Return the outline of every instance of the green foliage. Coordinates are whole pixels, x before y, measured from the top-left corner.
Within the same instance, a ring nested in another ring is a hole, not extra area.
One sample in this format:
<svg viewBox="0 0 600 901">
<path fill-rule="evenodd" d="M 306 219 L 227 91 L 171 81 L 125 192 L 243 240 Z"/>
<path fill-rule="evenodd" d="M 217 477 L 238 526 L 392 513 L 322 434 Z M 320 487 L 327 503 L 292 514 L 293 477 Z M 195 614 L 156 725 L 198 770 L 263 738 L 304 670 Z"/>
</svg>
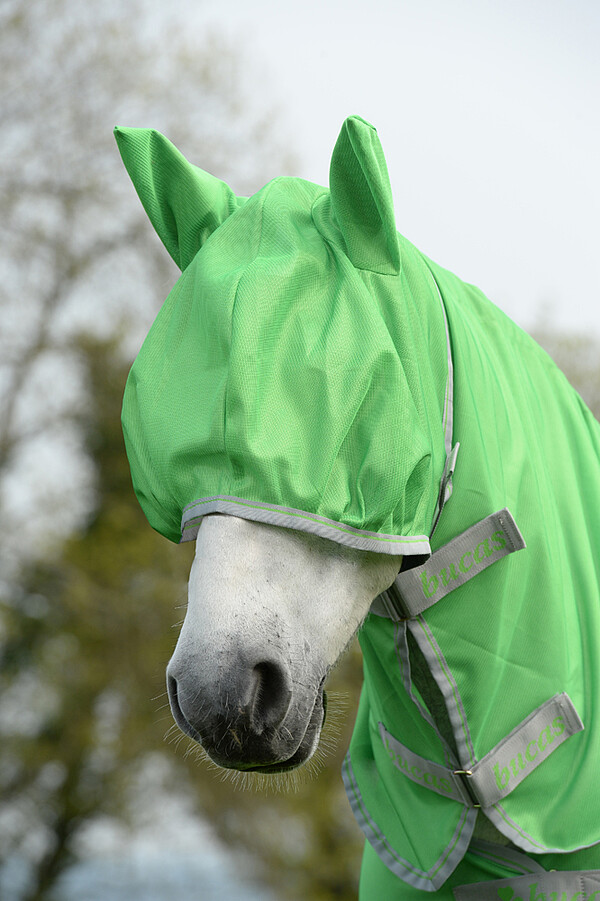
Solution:
<svg viewBox="0 0 600 901">
<path fill-rule="evenodd" d="M 111 128 L 116 124 L 151 125 L 164 131 L 192 158 L 245 193 L 290 168 L 274 133 L 272 115 L 248 103 L 249 68 L 243 54 L 213 36 L 187 41 L 188 34 L 169 26 L 151 40 L 140 26 L 153 3 L 88 5 L 71 0 L 9 1 L 0 9 L 0 109 L 5 151 L 0 162 L 0 310 L 4 327 L 0 341 L 0 795 L 0 869 L 17 852 L 32 864 L 27 901 L 50 901 L 60 873 L 72 862 L 86 824 L 103 815 L 132 817 L 131 793 L 146 760 L 154 754 L 171 763 L 173 791 L 182 786 L 199 816 L 208 818 L 225 842 L 246 853 L 281 898 L 354 898 L 362 841 L 344 796 L 339 771 L 353 716 L 347 719 L 337 748 L 318 778 L 306 778 L 289 791 L 242 791 L 198 759 L 198 752 L 175 734 L 164 688 L 164 669 L 177 639 L 175 624 L 183 619 L 192 545 L 174 546 L 151 531 L 133 495 L 120 429 L 120 406 L 129 355 L 139 343 L 175 276 L 158 262 L 167 258 L 145 220 L 114 148 Z M 342 691 L 361 682 L 357 652 L 347 656 L 338 676 Z M 63 462 L 57 474 L 39 460 Z"/>
<path fill-rule="evenodd" d="M 1 682 L 2 693 L 13 694 L 21 679 L 26 678 L 44 698 L 35 725 L 24 733 L 17 730 L 3 739 L 2 761 L 18 761 L 3 786 L 4 795 L 16 798 L 23 787 L 35 801 L 35 829 L 43 826 L 55 836 L 38 869 L 37 897 L 41 898 L 70 860 L 71 839 L 86 819 L 103 814 L 125 816 L 122 799 L 138 761 L 151 752 L 169 753 L 163 744 L 171 714 L 165 711 L 164 668 L 175 644 L 174 621 L 183 615 L 176 605 L 185 601 L 185 587 L 194 545 L 174 546 L 149 529 L 132 492 L 120 428 L 120 403 L 125 371 L 112 346 L 88 340 L 79 348 L 87 367 L 90 398 L 83 429 L 98 468 L 98 505 L 84 532 L 66 542 L 60 557 L 33 565 L 22 583 L 22 592 L 6 609 Z M 242 791 L 210 767 L 198 762 L 196 753 L 186 754 L 173 749 L 173 763 L 194 796 L 198 812 L 209 817 L 226 842 L 248 852 L 263 864 L 263 875 L 277 886 L 280 898 L 353 898 L 362 843 L 344 798 L 339 770 L 351 723 L 345 720 L 337 750 L 318 778 L 305 778 L 290 792 Z M 355 653 L 347 656 L 337 676 L 338 687 L 356 696 L 360 678 L 360 663 Z M 43 773 L 56 775 L 50 788 Z"/>
<path fill-rule="evenodd" d="M 572 385 L 578 392 L 597 419 L 600 419 L 600 358 L 598 346 L 598 340 L 595 336 L 565 333 L 552 327 L 552 323 L 538 326 L 534 332 L 534 337 L 550 355 Z"/>
<path fill-rule="evenodd" d="M 148 531 L 130 496 L 129 478 L 120 433 L 118 413 L 124 368 L 112 366 L 105 347 L 88 345 L 83 352 L 88 363 L 91 389 L 85 432 L 98 464 L 99 506 L 85 533 L 67 541 L 59 558 L 33 564 L 22 581 L 20 596 L 7 598 L 4 620 L 6 633 L 2 657 L 2 695 L 34 704 L 41 693 L 43 701 L 28 727 L 13 730 L 3 738 L 2 758 L 18 761 L 3 792 L 19 801 L 24 787 L 35 805 L 37 819 L 29 827 L 55 834 L 38 868 L 40 891 L 49 886 L 69 860 L 69 840 L 87 816 L 118 808 L 117 774 L 147 748 L 160 746 L 165 729 L 158 721 L 152 696 L 161 692 L 160 666 L 169 656 L 172 614 L 165 600 L 184 596 L 186 553 L 176 558 L 175 550 Z M 53 791 L 43 786 L 43 775 L 50 766 L 57 775 Z M 107 702 L 113 701 L 107 729 Z"/>
</svg>

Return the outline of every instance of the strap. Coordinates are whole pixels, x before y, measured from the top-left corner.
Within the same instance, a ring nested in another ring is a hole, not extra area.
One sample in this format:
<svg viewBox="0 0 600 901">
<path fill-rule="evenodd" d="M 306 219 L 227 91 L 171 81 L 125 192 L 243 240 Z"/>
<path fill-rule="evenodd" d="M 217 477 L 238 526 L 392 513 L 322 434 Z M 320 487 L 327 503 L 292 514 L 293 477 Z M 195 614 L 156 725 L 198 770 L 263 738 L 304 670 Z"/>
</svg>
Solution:
<svg viewBox="0 0 600 901">
<path fill-rule="evenodd" d="M 535 710 L 495 747 L 469 770 L 449 768 L 422 757 L 409 749 L 388 732 L 383 724 L 379 723 L 380 736 L 394 766 L 409 779 L 438 794 L 471 807 L 491 807 L 509 794 L 568 738 L 583 730 L 584 726 L 569 696 L 563 692 L 551 698 Z"/>
<path fill-rule="evenodd" d="M 467 775 L 467 779 L 483 807 L 492 806 L 514 790 L 527 776 L 550 756 L 568 738 L 585 728 L 568 694 L 562 693 L 551 698 L 535 710 L 491 751 L 475 764 Z"/>
<path fill-rule="evenodd" d="M 400 573 L 388 590 L 379 596 L 387 615 L 395 621 L 399 621 L 416 617 L 487 568 L 508 555 L 527 546 L 509 510 L 504 508 L 474 525 L 435 552 L 424 565 Z M 381 604 L 372 611 L 380 613 Z"/>
<path fill-rule="evenodd" d="M 591 870 L 587 871 L 554 871 L 460 886 L 453 889 L 455 901 L 560 901 L 600 901 L 600 870 Z"/>
<path fill-rule="evenodd" d="M 409 749 L 391 735 L 382 723 L 378 723 L 381 739 L 393 765 L 410 780 L 442 796 L 456 801 L 468 807 L 476 807 L 460 776 L 463 771 L 451 769 L 422 757 Z"/>
</svg>

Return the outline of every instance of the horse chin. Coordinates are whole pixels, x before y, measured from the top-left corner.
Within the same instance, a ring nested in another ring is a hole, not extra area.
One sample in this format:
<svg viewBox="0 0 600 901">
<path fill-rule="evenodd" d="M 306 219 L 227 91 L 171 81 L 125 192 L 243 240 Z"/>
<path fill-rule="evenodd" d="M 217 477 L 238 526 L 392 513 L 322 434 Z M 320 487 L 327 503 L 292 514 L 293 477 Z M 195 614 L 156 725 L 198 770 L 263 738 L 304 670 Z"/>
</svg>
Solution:
<svg viewBox="0 0 600 901">
<path fill-rule="evenodd" d="M 325 691 L 318 694 L 306 731 L 298 747 L 293 755 L 286 760 L 272 764 L 264 765 L 252 765 L 243 767 L 243 772 L 252 772 L 266 775 L 287 773 L 300 767 L 310 760 L 317 748 L 323 726 L 325 722 L 327 707 L 327 696 Z"/>
</svg>

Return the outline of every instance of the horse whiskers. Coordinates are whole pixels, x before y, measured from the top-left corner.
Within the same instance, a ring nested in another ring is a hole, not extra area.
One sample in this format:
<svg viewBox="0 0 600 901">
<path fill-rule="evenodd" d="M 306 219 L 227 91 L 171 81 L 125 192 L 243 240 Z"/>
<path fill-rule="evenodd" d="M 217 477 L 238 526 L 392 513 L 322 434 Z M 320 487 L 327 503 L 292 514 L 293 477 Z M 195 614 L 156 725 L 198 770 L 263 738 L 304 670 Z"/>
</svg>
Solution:
<svg viewBox="0 0 600 901">
<path fill-rule="evenodd" d="M 193 755 L 195 758 L 196 762 L 203 760 L 203 752 L 201 746 L 196 743 L 193 740 L 189 739 L 187 748 L 184 754 L 184 760 Z"/>
<path fill-rule="evenodd" d="M 263 774 L 258 772 L 251 772 L 228 769 L 221 769 L 212 763 L 211 769 L 218 770 L 222 782 L 229 782 L 236 791 L 253 791 L 268 795 L 273 794 L 288 793 L 292 791 L 297 793 L 306 780 L 303 768 L 284 773 Z"/>
<path fill-rule="evenodd" d="M 178 745 L 182 739 L 183 735 L 176 724 L 172 724 L 165 734 L 163 740 L 168 743 Z"/>
<path fill-rule="evenodd" d="M 213 762 L 202 747 L 190 739 L 184 757 L 188 758 L 194 752 L 197 762 L 203 763 L 224 782 L 229 782 L 235 791 L 253 791 L 265 794 L 296 793 L 309 781 L 317 777 L 326 765 L 329 758 L 336 750 L 348 706 L 348 695 L 343 692 L 328 692 L 327 717 L 316 748 L 311 758 L 298 768 L 287 772 L 269 774 L 222 768 Z M 240 741 L 233 727 L 221 736 L 217 747 L 221 746 L 226 739 L 233 739 L 236 743 Z M 172 736 L 178 727 L 172 726 L 166 737 L 175 742 L 178 749 L 182 740 L 188 737 L 181 734 L 178 739 Z M 280 733 L 285 732 L 290 739 L 294 736 L 286 726 L 280 726 Z"/>
<path fill-rule="evenodd" d="M 164 737 L 164 741 L 173 746 L 176 752 L 178 752 L 182 743 L 186 742 L 186 747 L 182 757 L 185 759 L 195 754 L 197 762 L 208 757 L 201 746 L 191 738 L 184 733 L 180 731 L 177 725 L 173 724 L 166 733 Z"/>
<path fill-rule="evenodd" d="M 229 729 L 229 733 L 232 737 L 235 743 L 241 748 L 243 747 L 242 743 L 239 737 L 233 728 Z"/>
<path fill-rule="evenodd" d="M 185 601 L 184 599 L 181 603 L 174 604 L 174 610 L 187 609 L 188 604 L 187 597 Z"/>
<path fill-rule="evenodd" d="M 165 690 L 150 699 L 153 703 L 165 697 L 168 697 L 168 692 Z"/>
<path fill-rule="evenodd" d="M 159 726 L 172 722 L 172 718 L 170 714 L 165 713 L 163 716 L 157 717 L 154 721 L 154 725 Z M 170 732 L 173 727 L 170 727 L 168 731 L 165 733 L 165 737 Z M 174 727 L 177 728 L 179 727 Z"/>
</svg>

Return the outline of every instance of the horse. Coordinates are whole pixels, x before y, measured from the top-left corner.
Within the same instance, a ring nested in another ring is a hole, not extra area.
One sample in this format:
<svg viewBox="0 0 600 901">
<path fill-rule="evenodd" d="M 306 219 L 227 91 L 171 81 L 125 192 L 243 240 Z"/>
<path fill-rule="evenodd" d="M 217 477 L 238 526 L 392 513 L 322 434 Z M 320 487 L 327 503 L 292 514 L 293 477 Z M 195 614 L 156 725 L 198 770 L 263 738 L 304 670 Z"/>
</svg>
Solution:
<svg viewBox="0 0 600 901">
<path fill-rule="evenodd" d="M 295 178 L 275 179 L 250 198 L 236 196 L 229 186 L 190 164 L 163 136 L 151 130 L 117 129 L 118 147 L 150 219 L 182 273 L 154 323 L 128 377 L 121 417 L 134 488 L 150 524 L 171 541 L 196 541 L 185 620 L 166 677 L 174 721 L 219 767 L 275 778 L 309 764 L 316 754 L 327 713 L 326 677 L 357 633 L 364 653 L 364 684 L 343 777 L 354 814 L 366 836 L 360 897 L 467 899 L 600 898 L 600 780 L 596 779 L 600 742 L 600 426 L 542 349 L 475 288 L 432 262 L 397 232 L 389 178 L 377 131 L 358 116 L 346 119 L 332 155 L 329 189 Z"/>
<path fill-rule="evenodd" d="M 195 555 L 190 575 L 187 611 L 177 645 L 167 669 L 168 696 L 178 728 L 202 746 L 212 761 L 221 767 L 266 774 L 287 772 L 306 763 L 316 752 L 326 710 L 324 686 L 330 670 L 342 656 L 363 623 L 375 598 L 391 585 L 401 566 L 402 558 L 348 548 L 315 535 L 218 513 L 204 517 L 198 532 Z"/>
</svg>

